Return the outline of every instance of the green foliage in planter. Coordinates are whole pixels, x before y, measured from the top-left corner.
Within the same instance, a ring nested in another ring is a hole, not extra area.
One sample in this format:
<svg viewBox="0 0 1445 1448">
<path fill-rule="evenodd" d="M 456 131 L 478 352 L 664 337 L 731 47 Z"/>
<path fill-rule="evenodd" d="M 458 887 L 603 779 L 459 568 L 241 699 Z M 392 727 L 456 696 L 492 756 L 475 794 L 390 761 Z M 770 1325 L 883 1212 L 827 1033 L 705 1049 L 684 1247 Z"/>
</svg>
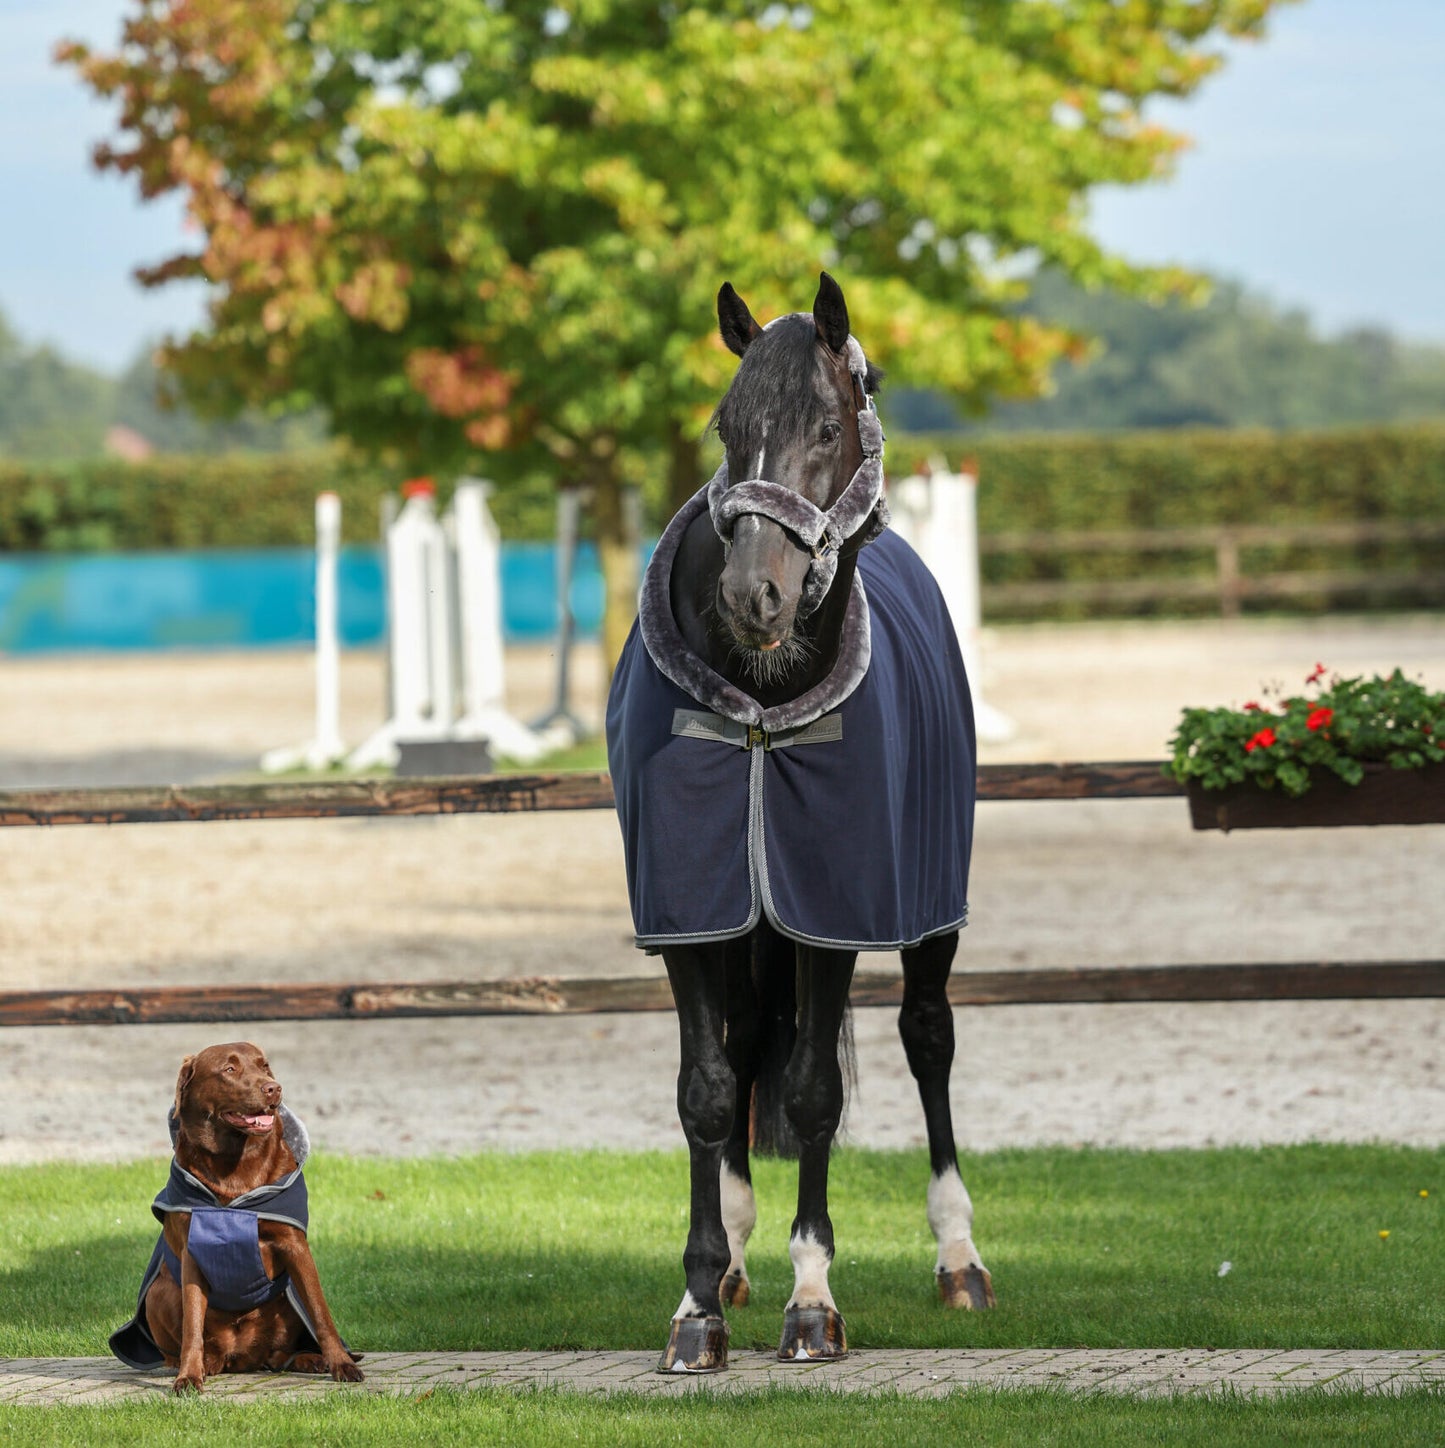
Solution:
<svg viewBox="0 0 1445 1448">
<path fill-rule="evenodd" d="M 1181 783 L 1197 780 L 1209 791 L 1248 781 L 1268 790 L 1278 784 L 1287 795 L 1298 796 L 1309 790 L 1312 771 L 1327 770 L 1353 786 L 1362 780 L 1366 762 L 1378 762 L 1396 769 L 1416 769 L 1445 764 L 1445 694 L 1432 693 L 1397 669 L 1387 677 L 1325 679 L 1324 665 L 1318 665 L 1306 681 L 1305 693 L 1281 698 L 1273 706 L 1249 701 L 1241 709 L 1187 707 L 1171 742 L 1172 758 L 1168 768 Z"/>
</svg>

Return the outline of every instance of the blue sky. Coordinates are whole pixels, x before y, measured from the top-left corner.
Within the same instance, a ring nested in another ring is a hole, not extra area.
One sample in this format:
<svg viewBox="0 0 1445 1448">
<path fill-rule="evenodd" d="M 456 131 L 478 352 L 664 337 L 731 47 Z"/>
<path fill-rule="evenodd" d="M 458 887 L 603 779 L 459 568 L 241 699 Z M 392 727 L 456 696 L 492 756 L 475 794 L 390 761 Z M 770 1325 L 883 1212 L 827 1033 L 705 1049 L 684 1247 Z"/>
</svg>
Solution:
<svg viewBox="0 0 1445 1448">
<path fill-rule="evenodd" d="M 1111 248 L 1137 261 L 1178 261 L 1239 279 L 1279 303 L 1305 308 L 1327 333 L 1357 323 L 1380 323 L 1408 338 L 1445 341 L 1445 0 L 1309 0 L 1278 13 L 1267 42 L 1231 47 L 1229 66 L 1188 103 L 1155 104 L 1151 117 L 1190 134 L 1196 142 L 1171 182 L 1147 188 L 1113 189 L 1094 198 L 1095 231 Z M 76 359 L 117 370 L 149 339 L 194 324 L 201 316 L 201 288 L 172 286 L 147 294 L 129 279 L 133 266 L 158 259 L 184 244 L 181 207 L 173 199 L 141 206 L 128 184 L 90 169 L 89 148 L 112 129 L 112 108 L 90 101 L 73 76 L 48 59 L 55 40 L 67 34 L 105 45 L 113 44 L 128 0 L 0 0 L 0 189 L 6 221 L 0 227 L 0 312 L 28 343 L 51 342 Z"/>
</svg>

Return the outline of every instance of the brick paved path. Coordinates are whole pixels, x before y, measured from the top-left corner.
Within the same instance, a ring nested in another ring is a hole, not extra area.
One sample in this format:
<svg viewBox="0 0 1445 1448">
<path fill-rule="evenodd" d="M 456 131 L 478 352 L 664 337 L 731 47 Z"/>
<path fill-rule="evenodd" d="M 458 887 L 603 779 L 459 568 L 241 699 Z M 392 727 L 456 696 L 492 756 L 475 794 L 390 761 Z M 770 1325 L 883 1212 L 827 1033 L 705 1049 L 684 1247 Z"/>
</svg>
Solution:
<svg viewBox="0 0 1445 1448">
<path fill-rule="evenodd" d="M 1146 1395 L 1232 1391 L 1253 1395 L 1325 1386 L 1390 1393 L 1428 1384 L 1445 1385 L 1445 1351 L 1119 1350 L 1003 1349 L 970 1351 L 859 1350 L 838 1364 L 783 1364 L 765 1352 L 735 1351 L 728 1373 L 707 1377 L 667 1377 L 655 1373 L 656 1354 L 636 1352 L 523 1353 L 511 1352 L 367 1354 L 363 1385 L 338 1385 L 324 1379 L 285 1374 L 239 1375 L 207 1380 L 206 1393 L 237 1400 L 343 1392 L 418 1393 L 443 1385 L 464 1389 L 554 1387 L 590 1393 L 708 1391 L 735 1392 L 775 1385 L 865 1393 L 892 1392 L 935 1397 L 965 1387 L 1051 1386 L 1074 1391 Z M 110 1404 L 169 1392 L 169 1373 L 139 1374 L 106 1357 L 67 1359 L 0 1359 L 0 1404 Z"/>
</svg>

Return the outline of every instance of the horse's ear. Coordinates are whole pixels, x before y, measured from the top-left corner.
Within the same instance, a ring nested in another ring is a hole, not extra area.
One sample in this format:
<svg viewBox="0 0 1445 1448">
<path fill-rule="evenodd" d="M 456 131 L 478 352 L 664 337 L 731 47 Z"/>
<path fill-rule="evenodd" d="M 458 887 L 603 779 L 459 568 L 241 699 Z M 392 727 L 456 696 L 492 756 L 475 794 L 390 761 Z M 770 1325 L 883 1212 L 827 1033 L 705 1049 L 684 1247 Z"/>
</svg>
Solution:
<svg viewBox="0 0 1445 1448">
<path fill-rule="evenodd" d="M 842 354 L 845 350 L 850 329 L 847 307 L 841 287 L 827 272 L 821 272 L 820 284 L 813 308 L 814 321 L 819 336 L 833 352 Z"/>
<path fill-rule="evenodd" d="M 761 334 L 761 329 L 752 316 L 746 304 L 729 282 L 725 282 L 718 293 L 717 305 L 721 336 L 728 348 L 739 357 L 743 356 L 750 342 Z"/>
</svg>

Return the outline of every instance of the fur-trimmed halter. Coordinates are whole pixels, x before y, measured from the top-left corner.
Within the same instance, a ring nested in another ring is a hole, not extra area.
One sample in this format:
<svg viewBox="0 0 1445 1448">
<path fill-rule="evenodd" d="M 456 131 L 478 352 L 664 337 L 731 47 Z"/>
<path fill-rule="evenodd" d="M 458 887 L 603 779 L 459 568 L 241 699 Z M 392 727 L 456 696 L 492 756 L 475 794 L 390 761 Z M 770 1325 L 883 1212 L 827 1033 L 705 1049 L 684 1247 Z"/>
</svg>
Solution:
<svg viewBox="0 0 1445 1448">
<path fill-rule="evenodd" d="M 797 538 L 812 555 L 796 614 L 805 618 L 818 608 L 836 576 L 838 557 L 844 546 L 857 535 L 859 548 L 878 536 L 888 524 L 887 505 L 883 498 L 883 462 L 884 434 L 866 384 L 867 362 L 860 344 L 850 335 L 846 342 L 849 370 L 866 402 L 856 415 L 863 458 L 846 488 L 830 508 L 822 510 L 798 492 L 761 476 L 765 465 L 766 447 L 759 454 L 756 470 L 759 476 L 730 484 L 726 456 L 708 486 L 707 499 L 713 526 L 726 547 L 730 547 L 736 518 L 749 513 L 769 517 Z"/>
</svg>

